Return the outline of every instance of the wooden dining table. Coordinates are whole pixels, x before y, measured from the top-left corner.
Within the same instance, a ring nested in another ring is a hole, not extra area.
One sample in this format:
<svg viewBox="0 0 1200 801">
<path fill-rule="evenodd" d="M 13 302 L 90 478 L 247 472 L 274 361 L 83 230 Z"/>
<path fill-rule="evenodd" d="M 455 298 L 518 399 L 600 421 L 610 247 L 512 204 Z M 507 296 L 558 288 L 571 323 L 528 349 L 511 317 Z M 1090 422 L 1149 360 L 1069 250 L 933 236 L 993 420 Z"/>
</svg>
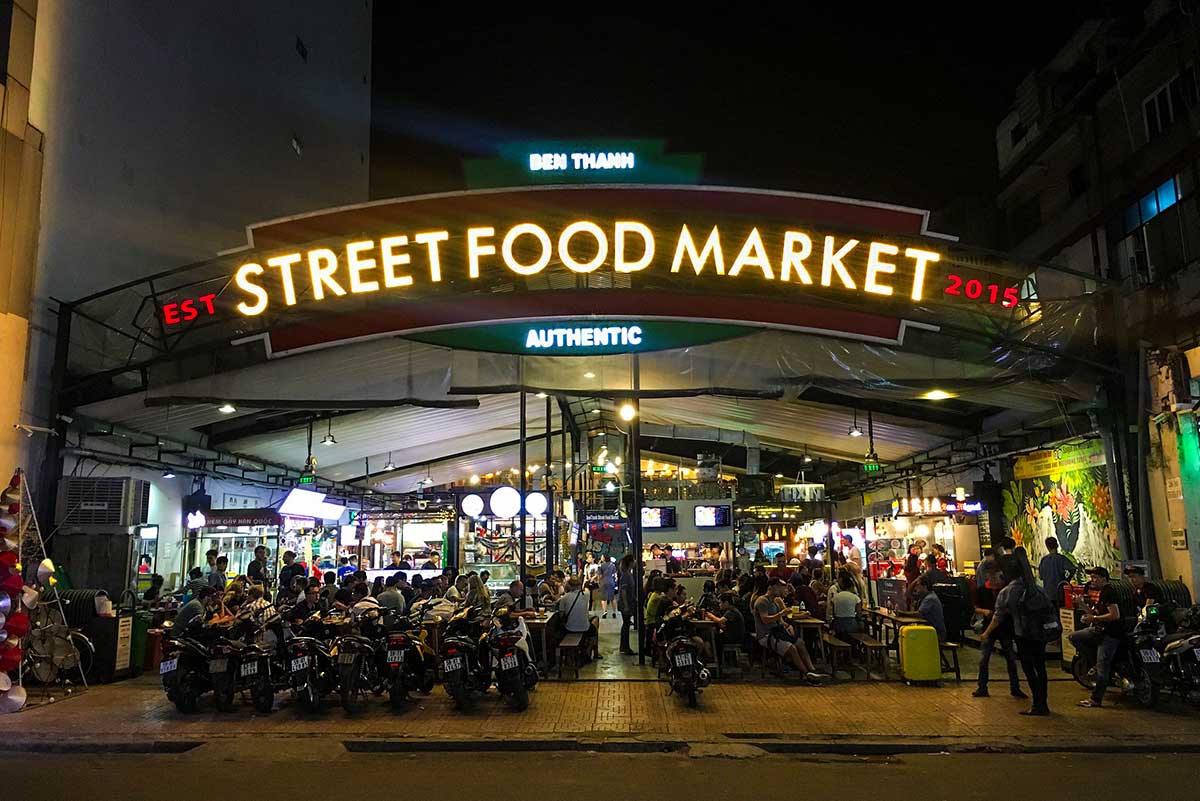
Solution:
<svg viewBox="0 0 1200 801">
<path fill-rule="evenodd" d="M 899 629 L 905 625 L 924 622 L 924 618 L 918 613 L 897 612 L 882 607 L 866 610 L 874 635 L 884 643 L 885 648 L 889 651 L 894 651 L 897 659 L 899 658 Z M 891 637 L 887 636 L 890 631 Z"/>
<path fill-rule="evenodd" d="M 534 616 L 528 616 L 523 619 L 528 630 L 531 643 L 540 644 L 540 649 L 534 649 L 537 651 L 534 656 L 535 661 L 544 669 L 548 668 L 550 664 L 548 649 L 547 634 L 550 622 L 557 613 L 557 611 L 547 614 L 543 611 Z"/>
</svg>

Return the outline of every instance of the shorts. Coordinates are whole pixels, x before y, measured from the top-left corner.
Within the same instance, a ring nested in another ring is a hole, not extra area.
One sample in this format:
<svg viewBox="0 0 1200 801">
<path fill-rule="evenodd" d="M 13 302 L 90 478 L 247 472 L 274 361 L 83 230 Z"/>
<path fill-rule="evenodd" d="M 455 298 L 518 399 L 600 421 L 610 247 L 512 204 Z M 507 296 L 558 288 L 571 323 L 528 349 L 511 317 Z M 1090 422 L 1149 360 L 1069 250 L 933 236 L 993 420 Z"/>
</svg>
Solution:
<svg viewBox="0 0 1200 801">
<path fill-rule="evenodd" d="M 765 649 L 773 651 L 780 656 L 784 656 L 793 647 L 793 643 L 787 640 L 776 638 L 769 636 L 758 637 L 759 644 Z"/>
<path fill-rule="evenodd" d="M 611 602 L 614 600 L 616 593 L 615 588 L 609 585 L 605 585 L 600 588 L 601 599 L 607 602 Z"/>
</svg>

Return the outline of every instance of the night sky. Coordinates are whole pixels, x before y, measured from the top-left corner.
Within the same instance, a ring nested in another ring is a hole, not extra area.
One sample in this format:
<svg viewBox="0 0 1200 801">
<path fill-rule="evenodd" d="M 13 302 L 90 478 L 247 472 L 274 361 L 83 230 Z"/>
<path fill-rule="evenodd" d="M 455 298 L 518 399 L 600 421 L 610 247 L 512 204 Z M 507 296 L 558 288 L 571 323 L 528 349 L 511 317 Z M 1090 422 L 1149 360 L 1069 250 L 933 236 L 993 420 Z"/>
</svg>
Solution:
<svg viewBox="0 0 1200 801">
<path fill-rule="evenodd" d="M 665 137 L 670 151 L 705 153 L 704 182 L 844 195 L 936 209 L 965 194 L 990 195 L 995 183 L 994 127 L 1010 107 L 1016 85 L 1029 70 L 1046 62 L 1084 19 L 1074 2 L 991 5 L 1004 13 L 988 19 L 967 3 L 948 15 L 880 12 L 874 4 L 844 3 L 798 11 L 736 3 L 711 13 L 682 12 L 676 16 L 524 14 L 505 6 L 502 14 L 475 14 L 447 3 L 445 15 L 413 17 L 410 4 L 377 4 L 373 50 L 372 196 L 378 198 L 463 188 L 461 157 L 494 155 L 496 143 L 519 138 Z"/>
</svg>

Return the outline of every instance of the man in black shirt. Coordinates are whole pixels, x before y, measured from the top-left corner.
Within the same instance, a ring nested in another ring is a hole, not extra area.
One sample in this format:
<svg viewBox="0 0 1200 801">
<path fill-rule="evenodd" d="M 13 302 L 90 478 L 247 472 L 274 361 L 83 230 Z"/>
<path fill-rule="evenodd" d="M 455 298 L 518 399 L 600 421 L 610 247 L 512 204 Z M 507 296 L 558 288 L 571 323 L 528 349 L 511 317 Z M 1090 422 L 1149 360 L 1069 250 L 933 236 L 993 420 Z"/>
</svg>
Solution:
<svg viewBox="0 0 1200 801">
<path fill-rule="evenodd" d="M 284 551 L 282 558 L 284 565 L 279 572 L 278 595 L 284 600 L 291 598 L 293 579 L 298 576 L 303 577 L 306 569 L 295 561 L 296 555 L 292 550 Z"/>
<path fill-rule="evenodd" d="M 1124 573 L 1132 586 L 1132 592 L 1135 609 L 1140 610 L 1149 603 L 1162 601 L 1162 592 L 1156 584 L 1147 582 L 1144 568 L 1137 565 L 1132 565 L 1124 568 Z"/>
<path fill-rule="evenodd" d="M 718 647 L 723 648 L 726 643 L 741 647 L 745 639 L 745 619 L 735 604 L 737 597 L 733 592 L 726 592 L 721 594 L 718 601 L 720 616 L 707 614 L 708 618 L 718 623 L 720 627 L 720 631 L 718 635 Z"/>
<path fill-rule="evenodd" d="M 1090 580 L 1086 594 L 1089 610 L 1081 620 L 1090 627 L 1071 634 L 1070 640 L 1077 650 L 1096 661 L 1096 682 L 1090 698 L 1079 701 L 1079 707 L 1100 708 L 1109 680 L 1112 661 L 1122 641 L 1124 630 L 1115 589 L 1109 585 L 1109 571 L 1100 565 L 1087 570 Z"/>
</svg>

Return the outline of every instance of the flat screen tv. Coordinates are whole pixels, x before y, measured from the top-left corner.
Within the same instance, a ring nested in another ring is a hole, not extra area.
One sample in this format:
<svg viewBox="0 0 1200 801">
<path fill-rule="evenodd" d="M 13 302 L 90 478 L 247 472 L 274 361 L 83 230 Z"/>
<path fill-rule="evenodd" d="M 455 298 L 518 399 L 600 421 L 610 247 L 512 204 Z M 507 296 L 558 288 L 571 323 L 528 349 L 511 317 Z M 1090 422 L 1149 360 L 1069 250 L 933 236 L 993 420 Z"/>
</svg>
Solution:
<svg viewBox="0 0 1200 801">
<path fill-rule="evenodd" d="M 672 506 L 664 506 L 662 507 L 643 507 L 641 512 L 642 529 L 673 529 L 677 528 L 676 508 Z"/>
<path fill-rule="evenodd" d="M 694 520 L 696 528 L 727 528 L 732 526 L 731 505 L 701 505 L 694 508 Z"/>
</svg>

